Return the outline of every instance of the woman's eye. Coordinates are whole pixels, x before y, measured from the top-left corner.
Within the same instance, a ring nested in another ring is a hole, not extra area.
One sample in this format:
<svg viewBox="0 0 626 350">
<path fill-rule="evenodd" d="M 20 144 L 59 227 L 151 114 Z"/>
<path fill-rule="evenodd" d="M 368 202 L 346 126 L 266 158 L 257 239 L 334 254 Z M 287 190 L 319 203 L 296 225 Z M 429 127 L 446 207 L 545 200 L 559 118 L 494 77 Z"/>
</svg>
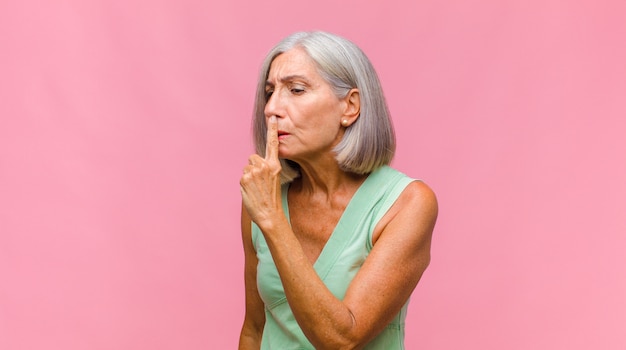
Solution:
<svg viewBox="0 0 626 350">
<path fill-rule="evenodd" d="M 273 94 L 273 90 L 269 90 L 265 92 L 265 96 L 266 100 L 270 100 L 269 99 L 272 95 Z"/>
<path fill-rule="evenodd" d="M 291 88 L 291 92 L 294 94 L 302 94 L 305 90 L 302 88 Z"/>
</svg>

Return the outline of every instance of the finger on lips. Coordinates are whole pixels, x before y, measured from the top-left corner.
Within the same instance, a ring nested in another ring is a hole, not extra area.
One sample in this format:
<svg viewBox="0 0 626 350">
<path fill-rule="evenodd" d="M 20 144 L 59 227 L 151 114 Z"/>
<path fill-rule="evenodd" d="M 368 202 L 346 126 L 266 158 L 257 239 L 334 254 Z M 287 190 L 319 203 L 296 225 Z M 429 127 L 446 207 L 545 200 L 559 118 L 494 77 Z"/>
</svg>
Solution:
<svg viewBox="0 0 626 350">
<path fill-rule="evenodd" d="M 268 119 L 267 136 L 265 157 L 264 158 L 257 154 L 252 154 L 248 159 L 248 165 L 245 166 L 243 170 L 244 177 L 254 176 L 254 173 L 262 169 L 273 168 L 278 164 L 278 134 L 276 117 L 273 116 Z"/>
<path fill-rule="evenodd" d="M 278 159 L 278 139 L 277 122 L 275 116 L 271 116 L 268 120 L 266 151 L 265 159 Z"/>
</svg>

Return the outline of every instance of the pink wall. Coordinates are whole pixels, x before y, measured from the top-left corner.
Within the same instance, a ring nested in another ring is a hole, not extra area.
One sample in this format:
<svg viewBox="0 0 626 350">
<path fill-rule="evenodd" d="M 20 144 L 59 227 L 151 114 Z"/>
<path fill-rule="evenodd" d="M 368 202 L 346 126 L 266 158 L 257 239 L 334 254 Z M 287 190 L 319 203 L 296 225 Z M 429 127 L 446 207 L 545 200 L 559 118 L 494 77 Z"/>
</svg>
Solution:
<svg viewBox="0 0 626 350">
<path fill-rule="evenodd" d="M 282 37 L 296 30 L 324 29 L 346 36 L 362 46 L 379 70 L 397 130 L 399 149 L 394 165 L 413 176 L 425 179 L 439 194 L 441 213 L 435 235 L 432 264 L 414 294 L 409 312 L 407 344 L 409 349 L 626 349 L 626 26 L 624 1 L 406 1 L 402 2 L 320 1 L 314 3 L 217 1 L 9 1 L 0 2 L 0 349 L 234 349 L 243 313 L 242 251 L 238 226 L 239 198 L 238 179 L 250 151 L 249 122 L 256 72 L 266 51 Z"/>
</svg>

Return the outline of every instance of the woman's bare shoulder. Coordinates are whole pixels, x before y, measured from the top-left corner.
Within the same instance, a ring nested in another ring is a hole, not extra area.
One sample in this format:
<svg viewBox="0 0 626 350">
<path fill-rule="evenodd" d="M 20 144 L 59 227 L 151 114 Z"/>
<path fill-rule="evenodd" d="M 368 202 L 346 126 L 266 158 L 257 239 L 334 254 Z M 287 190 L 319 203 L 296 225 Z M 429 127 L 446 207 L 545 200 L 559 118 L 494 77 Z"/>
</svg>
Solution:
<svg viewBox="0 0 626 350">
<path fill-rule="evenodd" d="M 420 235 L 433 230 L 438 214 L 438 203 L 437 198 L 433 190 L 424 182 L 420 180 L 416 180 L 409 183 L 379 222 L 372 235 L 372 243 L 375 244 L 383 232 L 387 231 L 390 226 L 394 229 L 391 230 L 395 232 L 398 227 L 402 227 L 404 232 L 420 231 Z"/>
<path fill-rule="evenodd" d="M 435 215 L 439 206 L 435 192 L 424 181 L 418 180 L 410 182 L 401 194 L 399 198 L 405 205 L 408 210 L 418 210 L 422 213 L 425 209 L 429 213 L 435 212 Z"/>
</svg>

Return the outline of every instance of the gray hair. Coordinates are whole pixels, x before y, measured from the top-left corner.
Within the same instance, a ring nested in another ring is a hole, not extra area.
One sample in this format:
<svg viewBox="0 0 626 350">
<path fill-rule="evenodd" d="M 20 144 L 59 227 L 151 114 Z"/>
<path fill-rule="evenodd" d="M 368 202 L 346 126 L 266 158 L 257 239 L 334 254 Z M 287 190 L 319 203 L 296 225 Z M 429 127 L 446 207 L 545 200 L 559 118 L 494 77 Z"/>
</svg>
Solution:
<svg viewBox="0 0 626 350">
<path fill-rule="evenodd" d="M 354 123 L 347 128 L 341 141 L 334 149 L 338 164 L 342 170 L 359 174 L 368 174 L 380 167 L 390 163 L 395 153 L 395 136 L 387 105 L 379 79 L 371 63 L 362 50 L 349 40 L 327 32 L 297 32 L 287 37 L 277 44 L 267 55 L 262 65 L 255 98 L 253 124 L 253 138 L 257 153 L 264 157 L 266 144 L 267 129 L 264 111 L 266 103 L 265 85 L 271 64 L 277 56 L 294 48 L 302 48 L 316 64 L 320 75 L 330 84 L 338 98 L 344 98 L 352 88 L 358 88 L 360 97 L 360 115 Z M 281 183 L 289 182 L 300 175 L 296 162 L 281 159 L 282 170 L 281 175 Z"/>
</svg>

